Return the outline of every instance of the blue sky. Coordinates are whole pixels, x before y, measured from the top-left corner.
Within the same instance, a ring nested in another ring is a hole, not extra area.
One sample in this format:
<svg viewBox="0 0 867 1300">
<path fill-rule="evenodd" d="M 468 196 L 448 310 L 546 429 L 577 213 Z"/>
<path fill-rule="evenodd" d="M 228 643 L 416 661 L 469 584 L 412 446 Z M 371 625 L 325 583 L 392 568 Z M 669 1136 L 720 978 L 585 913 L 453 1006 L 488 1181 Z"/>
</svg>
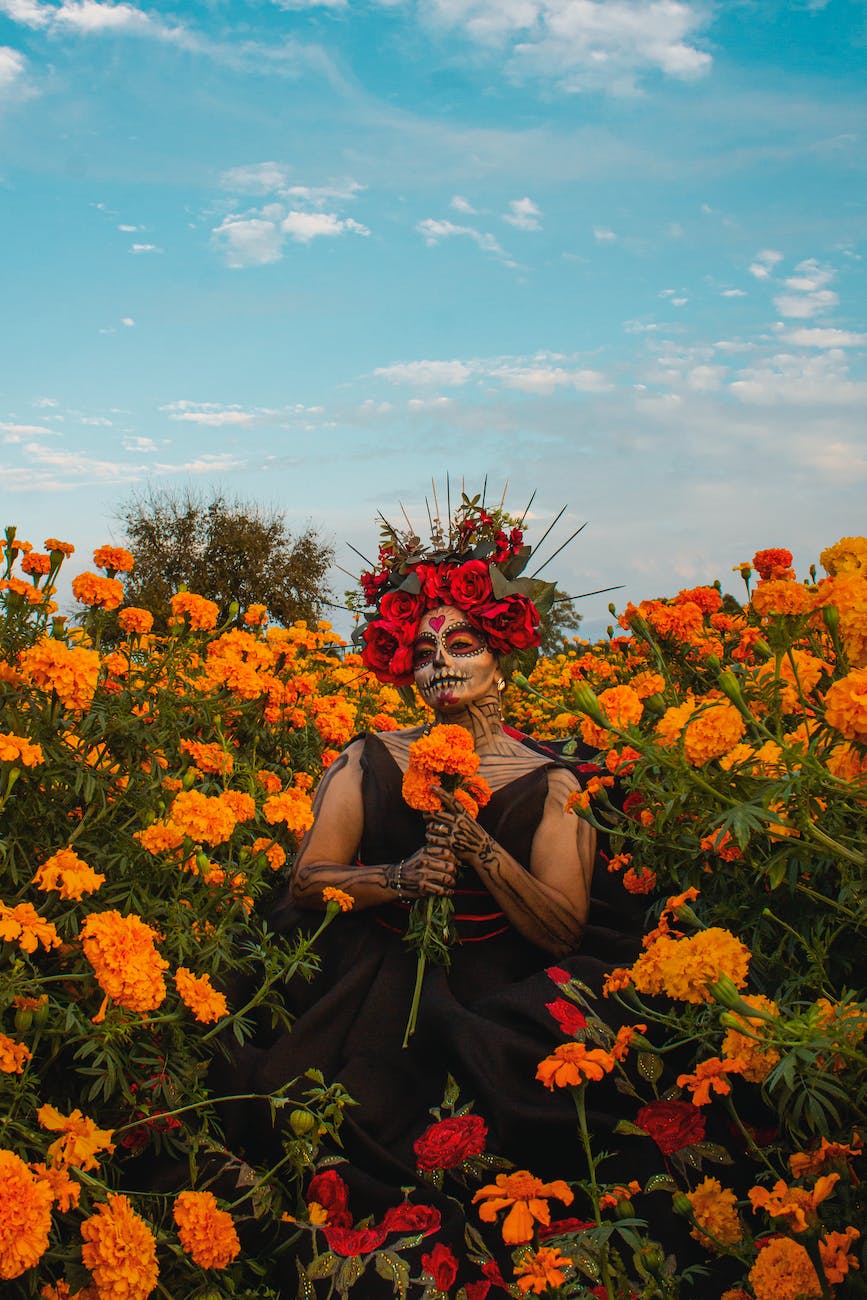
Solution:
<svg viewBox="0 0 867 1300">
<path fill-rule="evenodd" d="M 118 535 L 117 504 L 149 483 L 214 489 L 283 508 L 298 528 L 310 520 L 338 543 L 338 561 L 353 569 L 344 538 L 371 553 L 377 507 L 396 515 L 398 499 L 420 520 L 430 476 L 510 484 L 509 498 L 520 512 L 534 488 L 538 530 L 566 503 L 556 542 L 586 519 L 590 525 L 550 570 L 570 592 L 623 582 L 622 602 L 722 576 L 761 545 L 789 545 L 804 570 L 838 536 L 864 532 L 867 493 L 864 82 L 867 16 L 863 2 L 600 0 L 297 0 L 160 5 L 71 0 L 0 0 L 0 494 L 6 518 L 35 543 L 54 533 L 86 549 Z M 607 623 L 607 597 L 582 603 L 592 631 Z"/>
</svg>

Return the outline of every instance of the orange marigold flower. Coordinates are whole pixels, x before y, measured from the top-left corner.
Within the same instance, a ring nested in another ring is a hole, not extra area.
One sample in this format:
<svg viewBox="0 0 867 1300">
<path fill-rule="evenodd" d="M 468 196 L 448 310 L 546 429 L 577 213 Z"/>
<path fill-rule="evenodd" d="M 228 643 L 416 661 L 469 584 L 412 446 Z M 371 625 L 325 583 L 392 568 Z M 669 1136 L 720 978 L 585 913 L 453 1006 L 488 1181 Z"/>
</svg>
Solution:
<svg viewBox="0 0 867 1300">
<path fill-rule="evenodd" d="M 713 853 L 724 861 L 733 861 L 739 859 L 742 855 L 739 847 L 729 832 L 719 829 L 709 835 L 702 837 L 700 847 L 703 851 Z"/>
<path fill-rule="evenodd" d="M 61 898 L 78 902 L 84 895 L 97 891 L 105 881 L 105 875 L 96 872 L 70 848 L 60 850 L 51 856 L 37 871 L 34 877 L 34 884 L 42 891 L 58 891 Z"/>
<path fill-rule="evenodd" d="M 118 624 L 127 635 L 133 634 L 146 635 L 153 629 L 153 615 L 148 611 L 138 607 L 128 606 L 118 612 Z"/>
<path fill-rule="evenodd" d="M 710 927 L 692 936 L 678 939 L 663 933 L 642 953 L 632 968 L 632 981 L 639 992 L 655 994 L 664 993 L 674 999 L 697 1004 L 712 1001 L 708 986 L 725 973 L 739 989 L 744 987 L 750 958 L 749 950 L 730 931 L 717 927 Z"/>
<path fill-rule="evenodd" d="M 546 1183 L 523 1169 L 509 1174 L 498 1174 L 494 1183 L 482 1187 L 474 1194 L 473 1203 L 482 1202 L 478 1213 L 482 1221 L 492 1223 L 501 1209 L 508 1211 L 500 1227 L 505 1244 L 516 1245 L 531 1241 L 536 1221 L 546 1226 L 550 1223 L 549 1198 L 556 1198 L 566 1205 L 571 1204 L 574 1198 L 571 1190 L 563 1180 L 557 1180 Z"/>
<path fill-rule="evenodd" d="M 355 900 L 353 896 L 335 887 L 325 887 L 322 892 L 323 901 L 327 904 L 334 903 L 338 906 L 341 912 L 348 912 L 352 910 L 355 904 Z"/>
<path fill-rule="evenodd" d="M 682 1074 L 677 1077 L 678 1087 L 686 1087 L 692 1092 L 691 1103 L 699 1107 L 710 1103 L 713 1093 L 727 1095 L 732 1090 L 727 1075 L 742 1073 L 743 1062 L 737 1058 L 733 1059 L 713 1057 L 698 1063 L 694 1074 Z"/>
<path fill-rule="evenodd" d="M 611 1191 L 601 1196 L 599 1202 L 600 1210 L 613 1208 L 625 1201 L 630 1201 L 631 1197 L 641 1192 L 641 1186 L 635 1179 L 625 1185 L 619 1184 L 614 1186 Z"/>
<path fill-rule="evenodd" d="M 189 592 L 180 592 L 170 598 L 173 616 L 177 619 L 187 616 L 191 630 L 208 631 L 216 628 L 219 615 L 219 607 L 215 602 Z"/>
<path fill-rule="evenodd" d="M 293 784 L 295 788 L 304 791 L 308 791 L 312 788 L 314 783 L 313 778 L 309 773 L 303 772 L 296 772 L 293 778 Z"/>
<path fill-rule="evenodd" d="M 15 1041 L 3 1033 L 0 1033 L 0 1072 L 21 1074 L 25 1063 L 33 1057 L 27 1045 Z"/>
<path fill-rule="evenodd" d="M 194 841 L 215 845 L 223 843 L 230 838 L 235 828 L 237 819 L 230 806 L 219 796 L 211 797 L 194 790 L 180 792 L 173 801 L 169 815 L 170 821 Z"/>
<path fill-rule="evenodd" d="M 0 761 L 12 763 L 26 767 L 32 767 L 40 764 L 45 760 L 41 746 L 13 733 L 0 733 Z"/>
<path fill-rule="evenodd" d="M 270 824 L 281 822 L 285 824 L 288 830 L 297 834 L 304 834 L 313 824 L 313 813 L 311 800 L 305 791 L 293 787 L 266 799 L 262 807 L 262 811 L 266 821 Z"/>
<path fill-rule="evenodd" d="M 617 1031 L 614 1043 L 611 1048 L 611 1054 L 616 1061 L 624 1061 L 632 1045 L 633 1038 L 638 1034 L 644 1034 L 647 1029 L 647 1024 L 641 1024 L 621 1026 Z"/>
<path fill-rule="evenodd" d="M 600 1049 L 588 1049 L 583 1042 L 568 1042 L 558 1046 L 553 1053 L 539 1063 L 535 1077 L 551 1091 L 556 1087 L 577 1086 L 588 1080 L 597 1081 L 613 1070 L 615 1063 L 614 1054 Z"/>
<path fill-rule="evenodd" d="M 51 1191 L 52 1199 L 62 1214 L 78 1206 L 81 1190 L 80 1184 L 71 1179 L 65 1165 L 48 1166 L 41 1163 L 31 1163 L 30 1169 L 39 1180 L 47 1184 Z"/>
<path fill-rule="evenodd" d="M 817 597 L 806 588 L 793 580 L 773 580 L 760 581 L 752 594 L 751 605 L 754 612 L 763 617 L 778 615 L 798 616 L 810 613 L 815 607 Z"/>
<path fill-rule="evenodd" d="M 561 1254 L 559 1249 L 543 1246 L 533 1253 L 524 1256 L 516 1266 L 514 1271 L 520 1291 L 524 1294 L 532 1291 L 535 1295 L 543 1295 L 548 1289 L 561 1286 L 567 1280 L 563 1270 L 569 1268 L 572 1262 L 570 1258 Z"/>
<path fill-rule="evenodd" d="M 624 874 L 622 881 L 624 888 L 630 893 L 634 895 L 648 894 L 656 888 L 657 877 L 654 871 L 646 867 L 642 867 L 637 871 L 633 868 L 629 868 Z"/>
<path fill-rule="evenodd" d="M 93 560 L 96 567 L 117 572 L 130 572 L 134 566 L 134 558 L 130 552 L 124 548 L 105 545 L 96 549 L 93 554 Z"/>
<path fill-rule="evenodd" d="M 844 677 L 832 683 L 825 696 L 826 722 L 847 739 L 863 744 L 867 743 L 867 667 L 853 670 Z"/>
<path fill-rule="evenodd" d="M 669 707 L 657 723 L 654 730 L 660 744 L 664 746 L 672 745 L 678 742 L 684 731 L 686 725 L 696 708 L 696 702 L 694 698 L 690 697 L 678 705 Z"/>
<path fill-rule="evenodd" d="M 762 580 L 779 579 L 790 571 L 793 560 L 793 554 L 786 548 L 767 548 L 757 552 L 753 559 L 753 565 L 758 572 Z"/>
<path fill-rule="evenodd" d="M 75 551 L 75 545 L 55 538 L 49 538 L 44 540 L 43 545 L 48 552 L 56 551 L 62 553 L 64 557 L 70 557 Z"/>
<path fill-rule="evenodd" d="M 730 1058 L 739 1058 L 743 1063 L 742 1075 L 748 1082 L 762 1082 L 780 1059 L 780 1052 L 765 1041 L 770 1029 L 769 1022 L 758 1019 L 750 1019 L 733 1011 L 728 1013 L 729 1018 L 734 1018 L 740 1027 L 728 1027 L 722 1046 L 723 1056 Z M 778 1016 L 779 1010 L 777 1004 L 763 995 L 744 995 L 742 999 L 747 1005 L 763 1010 L 773 1016 Z"/>
<path fill-rule="evenodd" d="M 184 832 L 172 822 L 155 822 L 150 826 L 134 833 L 133 837 L 138 840 L 144 849 L 154 855 L 162 853 L 172 852 L 181 846 L 184 841 Z"/>
<path fill-rule="evenodd" d="M 82 647 L 69 647 L 60 641 L 47 637 L 22 652 L 19 661 L 23 676 L 28 683 L 46 692 L 54 691 L 63 705 L 77 712 L 89 707 L 97 686 L 100 668 L 100 658 L 98 652 Z"/>
<path fill-rule="evenodd" d="M 624 729 L 639 722 L 644 712 L 644 703 L 630 684 L 606 688 L 598 696 L 598 702 L 604 714 L 614 726 Z M 612 738 L 608 729 L 596 724 L 588 717 L 583 717 L 581 724 L 581 735 L 585 743 L 599 749 L 606 747 L 610 743 Z"/>
<path fill-rule="evenodd" d="M 60 946 L 61 941 L 53 924 L 43 919 L 30 903 L 20 903 L 11 908 L 0 901 L 0 940 L 16 941 L 23 952 L 33 953 L 40 944 L 46 950 Z"/>
<path fill-rule="evenodd" d="M 124 917 L 115 909 L 103 912 L 89 914 L 81 928 L 81 940 L 85 956 L 93 969 L 98 983 L 106 995 L 125 1008 L 139 1012 L 153 1010 L 161 1004 L 167 994 L 162 973 L 169 966 L 153 946 L 158 933 L 135 914 Z"/>
<path fill-rule="evenodd" d="M 282 782 L 280 778 L 276 773 L 263 769 L 257 772 L 256 776 L 259 783 L 269 795 L 279 792 L 282 786 Z"/>
<path fill-rule="evenodd" d="M 158 1274 L 155 1238 L 147 1223 L 135 1212 L 127 1196 L 109 1193 L 107 1202 L 97 1206 L 94 1214 L 82 1223 L 82 1262 L 91 1272 L 100 1298 L 119 1300 L 146 1300 L 157 1284 Z"/>
<path fill-rule="evenodd" d="M 835 1164 L 839 1166 L 845 1165 L 851 1179 L 854 1173 L 851 1161 L 862 1154 L 862 1139 L 858 1133 L 853 1133 L 851 1145 L 837 1142 L 829 1142 L 823 1136 L 817 1148 L 807 1153 L 796 1152 L 789 1156 L 789 1164 L 793 1177 L 799 1178 L 818 1173 Z"/>
<path fill-rule="evenodd" d="M 814 1300 L 822 1295 L 821 1287 L 815 1269 L 805 1248 L 788 1237 L 776 1237 L 764 1245 L 750 1271 L 748 1277 L 756 1300 Z"/>
<path fill-rule="evenodd" d="M 249 605 L 244 615 L 244 623 L 248 626 L 262 626 L 267 620 L 268 615 L 267 606 L 260 603 L 254 603 Z"/>
<path fill-rule="evenodd" d="M 745 730 L 744 720 L 739 711 L 726 699 L 697 710 L 687 723 L 684 733 L 684 755 L 691 766 L 698 767 L 723 755 L 740 740 Z"/>
<path fill-rule="evenodd" d="M 703 586 L 690 589 L 681 590 L 674 599 L 674 604 L 695 604 L 704 614 L 711 615 L 720 610 L 722 603 L 722 597 L 718 589 L 712 586 Z"/>
<path fill-rule="evenodd" d="M 33 1175 L 24 1162 L 10 1150 L 0 1149 L 0 1279 L 10 1280 L 18 1277 L 37 1263 L 47 1249 L 51 1224 L 52 1193 L 49 1187 Z"/>
<path fill-rule="evenodd" d="M 820 562 L 827 572 L 833 576 L 843 573 L 856 573 L 867 572 L 867 537 L 844 537 L 836 543 L 822 551 L 820 555 Z"/>
<path fill-rule="evenodd" d="M 235 758 L 218 743 L 205 743 L 186 740 L 181 740 L 179 747 L 181 751 L 190 755 L 196 765 L 204 772 L 229 775 L 233 770 Z"/>
<path fill-rule="evenodd" d="M 850 1226 L 843 1232 L 829 1232 L 819 1240 L 818 1247 L 824 1273 L 828 1282 L 834 1285 L 844 1281 L 850 1269 L 855 1270 L 860 1269 L 860 1263 L 851 1252 L 854 1245 L 861 1235 L 858 1229 Z"/>
<path fill-rule="evenodd" d="M 177 1196 L 174 1204 L 173 1215 L 179 1230 L 178 1235 L 183 1248 L 201 1268 L 225 1269 L 240 1253 L 240 1244 L 232 1216 L 226 1211 L 219 1209 L 215 1196 L 209 1192 L 184 1191 Z"/>
<path fill-rule="evenodd" d="M 795 1233 L 804 1232 L 816 1226 L 818 1221 L 817 1207 L 833 1193 L 836 1184 L 840 1179 L 840 1174 L 836 1172 L 818 1177 L 812 1190 L 790 1187 L 782 1180 L 778 1180 L 770 1191 L 762 1187 L 753 1187 L 748 1194 L 754 1212 L 763 1209 L 772 1219 L 782 1219 Z"/>
<path fill-rule="evenodd" d="M 264 854 L 272 870 L 276 871 L 286 862 L 286 852 L 272 839 L 262 837 L 256 839 L 251 846 L 251 851 L 254 855 L 260 852 Z"/>
<path fill-rule="evenodd" d="M 110 1154 L 116 1149 L 111 1141 L 113 1130 L 102 1130 L 78 1109 L 73 1110 L 69 1115 L 65 1115 L 48 1103 L 37 1109 L 37 1118 L 40 1125 L 51 1132 L 58 1132 L 63 1135 L 49 1146 L 48 1155 L 53 1165 L 64 1168 L 75 1167 L 87 1171 L 97 1170 L 99 1166 L 96 1155 L 104 1151 Z"/>
<path fill-rule="evenodd" d="M 90 606 L 110 610 L 118 609 L 123 602 L 124 593 L 122 584 L 117 580 L 104 577 L 88 572 L 75 576 L 72 582 L 72 593 L 80 603 Z"/>
<path fill-rule="evenodd" d="M 47 554 L 34 551 L 24 556 L 21 562 L 21 570 L 31 576 L 39 576 L 48 574 L 51 567 L 51 557 Z"/>
<path fill-rule="evenodd" d="M 612 994 L 622 990 L 631 986 L 632 982 L 631 972 L 629 968 L 616 968 L 605 977 L 602 988 L 603 996 L 607 997 Z"/>
<path fill-rule="evenodd" d="M 208 975 L 194 976 L 188 968 L 179 967 L 175 974 L 175 981 L 178 992 L 183 1002 L 193 1014 L 196 1020 L 202 1023 L 216 1022 L 229 1013 L 225 996 L 214 988 Z"/>
<path fill-rule="evenodd" d="M 225 790 L 218 797 L 232 812 L 238 823 L 242 823 L 251 820 L 256 814 L 255 800 L 248 794 L 242 791 L 234 790 Z"/>
<path fill-rule="evenodd" d="M 737 1197 L 730 1189 L 724 1189 L 717 1179 L 707 1177 L 693 1191 L 686 1194 L 692 1206 L 696 1224 L 690 1234 L 706 1248 L 718 1250 L 727 1245 L 733 1245 L 743 1239 L 744 1231 L 736 1206 Z"/>
</svg>

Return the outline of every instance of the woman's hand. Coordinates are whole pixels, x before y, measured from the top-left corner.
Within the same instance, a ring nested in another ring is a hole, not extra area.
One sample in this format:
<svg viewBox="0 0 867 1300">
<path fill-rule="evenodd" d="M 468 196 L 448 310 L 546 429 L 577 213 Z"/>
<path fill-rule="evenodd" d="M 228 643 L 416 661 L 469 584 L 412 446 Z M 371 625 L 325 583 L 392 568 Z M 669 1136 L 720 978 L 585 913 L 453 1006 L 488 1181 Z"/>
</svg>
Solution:
<svg viewBox="0 0 867 1300">
<path fill-rule="evenodd" d="M 449 847 L 438 839 L 437 843 L 427 843 L 400 864 L 400 894 L 412 897 L 439 896 L 451 894 L 454 888 L 457 872 L 457 862 Z"/>
<path fill-rule="evenodd" d="M 449 851 L 459 860 L 475 866 L 490 843 L 490 838 L 486 832 L 455 797 L 438 786 L 434 791 L 441 800 L 441 810 L 426 816 L 428 843 L 433 847 Z"/>
</svg>

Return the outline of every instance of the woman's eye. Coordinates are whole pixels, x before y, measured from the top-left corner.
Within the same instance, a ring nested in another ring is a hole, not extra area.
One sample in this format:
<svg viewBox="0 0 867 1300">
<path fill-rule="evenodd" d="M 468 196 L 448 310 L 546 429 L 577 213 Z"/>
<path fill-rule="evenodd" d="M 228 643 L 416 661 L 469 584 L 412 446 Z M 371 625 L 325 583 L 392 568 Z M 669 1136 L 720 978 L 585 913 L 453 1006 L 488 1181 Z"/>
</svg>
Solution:
<svg viewBox="0 0 867 1300">
<path fill-rule="evenodd" d="M 462 655 L 475 653 L 481 648 L 481 644 L 478 639 L 464 635 L 451 639 L 448 643 L 448 647 L 451 652 L 457 655 Z"/>
<path fill-rule="evenodd" d="M 419 667 L 424 666 L 432 661 L 434 656 L 434 652 L 432 648 L 426 647 L 422 647 L 414 651 L 413 660 L 414 667 Z"/>
</svg>

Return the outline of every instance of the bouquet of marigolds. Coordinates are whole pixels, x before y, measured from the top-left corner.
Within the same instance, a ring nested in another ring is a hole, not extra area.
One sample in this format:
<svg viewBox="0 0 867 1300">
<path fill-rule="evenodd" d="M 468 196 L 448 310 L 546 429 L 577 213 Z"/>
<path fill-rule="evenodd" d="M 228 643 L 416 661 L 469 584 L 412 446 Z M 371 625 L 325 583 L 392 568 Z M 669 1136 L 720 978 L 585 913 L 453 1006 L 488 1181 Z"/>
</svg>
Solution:
<svg viewBox="0 0 867 1300">
<path fill-rule="evenodd" d="M 454 725 L 438 725 L 427 731 L 410 745 L 408 766 L 402 784 L 403 797 L 412 808 L 432 814 L 443 809 L 437 787 L 453 795 L 471 817 L 476 818 L 480 807 L 487 804 L 491 795 L 490 786 L 478 774 L 480 759 L 474 748 L 472 736 L 464 728 Z M 404 1042 L 405 1047 L 414 1031 L 425 969 L 428 962 L 448 967 L 450 963 L 450 947 L 455 938 L 451 921 L 455 907 L 450 896 L 417 899 L 411 907 L 406 942 L 418 951 L 417 975 Z"/>
</svg>

